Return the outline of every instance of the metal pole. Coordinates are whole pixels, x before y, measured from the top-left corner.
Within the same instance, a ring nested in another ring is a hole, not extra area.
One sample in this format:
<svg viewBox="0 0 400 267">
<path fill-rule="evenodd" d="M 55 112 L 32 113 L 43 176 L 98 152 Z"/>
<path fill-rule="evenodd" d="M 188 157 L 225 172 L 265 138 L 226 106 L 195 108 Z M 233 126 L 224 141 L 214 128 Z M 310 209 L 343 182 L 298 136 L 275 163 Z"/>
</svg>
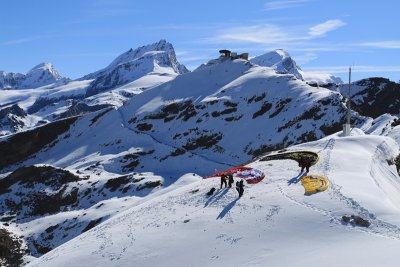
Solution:
<svg viewBox="0 0 400 267">
<path fill-rule="evenodd" d="M 349 124 L 350 126 L 351 112 L 351 105 L 350 101 L 351 97 L 351 67 L 349 67 L 349 76 L 348 93 L 347 106 L 348 110 L 347 111 L 347 124 Z"/>
</svg>

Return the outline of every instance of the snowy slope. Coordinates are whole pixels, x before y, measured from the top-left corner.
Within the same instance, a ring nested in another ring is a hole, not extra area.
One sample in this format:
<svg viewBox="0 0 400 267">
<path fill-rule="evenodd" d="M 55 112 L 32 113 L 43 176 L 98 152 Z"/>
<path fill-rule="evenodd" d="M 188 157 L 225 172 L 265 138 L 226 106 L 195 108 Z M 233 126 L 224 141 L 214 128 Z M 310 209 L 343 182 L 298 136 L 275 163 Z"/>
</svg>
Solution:
<svg viewBox="0 0 400 267">
<path fill-rule="evenodd" d="M 266 178 L 259 184 L 246 186 L 244 196 L 239 200 L 234 189 L 218 190 L 214 196 L 208 198 L 205 193 L 213 186 L 218 187 L 219 179 L 196 180 L 184 175 L 181 179 L 192 183 L 177 188 L 169 193 L 153 197 L 136 205 L 67 243 L 57 248 L 33 262 L 28 266 L 157 266 L 162 262 L 162 266 L 313 266 L 317 263 L 326 266 L 399 266 L 398 251 L 400 247 L 400 213 L 399 198 L 400 182 L 393 166 L 387 165 L 387 161 L 398 153 L 398 148 L 393 139 L 375 136 L 367 136 L 356 130 L 351 137 L 332 136 L 318 141 L 289 148 L 289 150 L 310 150 L 319 153 L 320 161 L 310 169 L 312 173 L 327 176 L 331 184 L 327 191 L 308 196 L 304 195 L 304 190 L 299 182 L 299 169 L 296 163 L 290 160 L 259 162 L 249 164 L 267 173 Z M 346 214 L 360 215 L 372 222 L 369 228 L 347 225 L 339 219 Z"/>
<path fill-rule="evenodd" d="M 181 76 L 172 81 L 152 90 L 145 92 L 131 101 L 121 109 L 130 125 L 143 132 L 147 132 L 159 139 L 187 149 L 203 150 L 202 154 L 213 153 L 212 158 L 237 163 L 249 159 L 244 154 L 254 156 L 264 151 L 272 150 L 292 144 L 317 139 L 341 129 L 340 125 L 345 111 L 341 101 L 341 95 L 326 89 L 313 88 L 302 81 L 294 78 L 290 75 L 277 74 L 270 68 L 257 66 L 243 60 L 235 60 L 205 65 L 200 67 L 192 73 Z M 210 144 L 199 144 L 205 138 L 215 140 Z M 360 121 L 365 120 L 356 115 L 355 119 Z"/>
<path fill-rule="evenodd" d="M 255 66 L 243 60 L 237 60 L 204 66 L 191 73 L 179 76 L 171 81 L 137 95 L 130 102 L 118 109 L 91 115 L 79 119 L 54 146 L 39 154 L 33 159 L 22 163 L 26 165 L 41 163 L 49 164 L 64 168 L 80 168 L 76 163 L 87 157 L 91 163 L 100 161 L 100 165 L 112 172 L 121 173 L 120 163 L 116 165 L 131 147 L 144 147 L 146 151 L 155 151 L 150 154 L 138 155 L 140 163 L 134 170 L 155 171 L 160 175 L 171 174 L 175 177 L 180 177 L 186 170 L 193 170 L 200 167 L 198 163 L 191 161 L 182 170 L 170 171 L 170 165 L 178 159 L 196 156 L 211 162 L 210 166 L 203 170 L 202 175 L 215 168 L 215 164 L 228 166 L 240 164 L 264 152 L 273 150 L 293 144 L 317 139 L 339 130 L 346 110 L 341 102 L 341 95 L 326 89 L 318 89 L 308 86 L 305 82 L 295 79 L 288 75 L 278 75 L 270 68 Z M 104 158 L 96 159 L 92 157 L 93 153 L 100 153 Z M 355 116 L 358 123 L 365 121 L 363 117 Z M 94 117 L 99 118 L 93 123 Z"/>
<path fill-rule="evenodd" d="M 399 117 L 388 114 L 383 114 L 375 119 L 371 119 L 366 122 L 361 128 L 362 129 L 367 133 L 372 135 L 376 135 L 387 136 L 393 138 L 400 146 L 400 122 Z"/>
</svg>

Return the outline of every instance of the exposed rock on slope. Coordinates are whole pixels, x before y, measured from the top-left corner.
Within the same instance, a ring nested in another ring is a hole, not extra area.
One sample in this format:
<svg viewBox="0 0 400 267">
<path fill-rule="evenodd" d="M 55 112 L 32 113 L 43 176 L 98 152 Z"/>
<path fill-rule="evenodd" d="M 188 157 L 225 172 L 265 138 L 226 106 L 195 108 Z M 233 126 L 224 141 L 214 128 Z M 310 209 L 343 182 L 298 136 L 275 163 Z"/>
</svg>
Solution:
<svg viewBox="0 0 400 267">
<path fill-rule="evenodd" d="M 53 123 L 24 132 L 16 134 L 8 138 L 0 143 L 0 170 L 24 160 L 38 152 L 47 145 L 49 145 L 62 133 L 68 130 L 71 124 L 72 124 L 76 121 L 77 117 L 74 117 L 54 122 Z"/>
<path fill-rule="evenodd" d="M 25 250 L 22 241 L 14 235 L 2 228 L 0 228 L 0 266 L 7 267 L 20 267 L 23 261 L 22 259 L 25 253 Z"/>
<path fill-rule="evenodd" d="M 386 113 L 394 115 L 400 115 L 400 84 L 396 83 L 384 78 L 368 78 L 355 82 L 351 88 L 351 97 L 353 108 L 361 114 L 370 117 L 375 118 Z M 343 93 L 346 94 L 347 90 L 345 89 Z M 348 88 L 346 84 L 344 88 Z"/>
<path fill-rule="evenodd" d="M 25 126 L 25 123 L 24 118 L 26 118 L 27 114 L 24 110 L 19 107 L 18 104 L 15 104 L 10 106 L 0 109 L 0 136 L 5 135 L 11 133 L 15 133 L 17 132 Z"/>
</svg>

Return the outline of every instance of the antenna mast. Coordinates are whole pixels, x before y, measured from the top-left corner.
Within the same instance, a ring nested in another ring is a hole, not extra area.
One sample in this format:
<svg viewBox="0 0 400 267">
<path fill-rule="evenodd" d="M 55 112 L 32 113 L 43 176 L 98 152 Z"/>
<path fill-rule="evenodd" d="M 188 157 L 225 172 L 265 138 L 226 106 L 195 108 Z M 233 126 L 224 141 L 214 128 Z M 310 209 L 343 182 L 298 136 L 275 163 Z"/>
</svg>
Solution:
<svg viewBox="0 0 400 267">
<path fill-rule="evenodd" d="M 351 67 L 349 67 L 349 78 L 348 91 L 347 106 L 348 110 L 347 111 L 347 124 L 351 124 L 350 120 L 351 118 L 351 100 L 350 102 L 351 94 Z"/>
<path fill-rule="evenodd" d="M 346 104 L 347 107 L 346 122 L 343 126 L 343 136 L 349 136 L 351 131 L 351 103 L 350 99 L 351 93 L 351 67 L 349 67 L 349 79 L 348 90 L 348 94 Z"/>
</svg>

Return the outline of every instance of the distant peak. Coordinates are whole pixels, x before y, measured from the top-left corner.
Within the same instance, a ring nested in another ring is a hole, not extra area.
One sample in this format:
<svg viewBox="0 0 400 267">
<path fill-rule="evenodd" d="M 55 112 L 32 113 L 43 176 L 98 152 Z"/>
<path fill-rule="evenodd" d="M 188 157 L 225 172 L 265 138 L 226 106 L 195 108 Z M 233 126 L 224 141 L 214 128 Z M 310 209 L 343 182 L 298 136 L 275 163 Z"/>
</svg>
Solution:
<svg viewBox="0 0 400 267">
<path fill-rule="evenodd" d="M 272 52 L 274 52 L 278 54 L 283 57 L 290 57 L 289 53 L 286 51 L 282 49 L 277 49 Z"/>
<path fill-rule="evenodd" d="M 32 68 L 29 72 L 30 72 L 34 70 L 41 69 L 45 70 L 46 69 L 55 69 L 53 65 L 50 63 L 43 62 L 39 64 Z"/>
<path fill-rule="evenodd" d="M 290 57 L 289 53 L 282 49 L 276 49 L 272 51 L 256 57 L 250 60 L 253 63 L 261 66 L 270 67 L 274 69 L 279 73 L 288 74 L 293 74 L 297 78 L 302 80 L 303 78 L 300 72 L 301 70 L 294 60 Z"/>
</svg>

